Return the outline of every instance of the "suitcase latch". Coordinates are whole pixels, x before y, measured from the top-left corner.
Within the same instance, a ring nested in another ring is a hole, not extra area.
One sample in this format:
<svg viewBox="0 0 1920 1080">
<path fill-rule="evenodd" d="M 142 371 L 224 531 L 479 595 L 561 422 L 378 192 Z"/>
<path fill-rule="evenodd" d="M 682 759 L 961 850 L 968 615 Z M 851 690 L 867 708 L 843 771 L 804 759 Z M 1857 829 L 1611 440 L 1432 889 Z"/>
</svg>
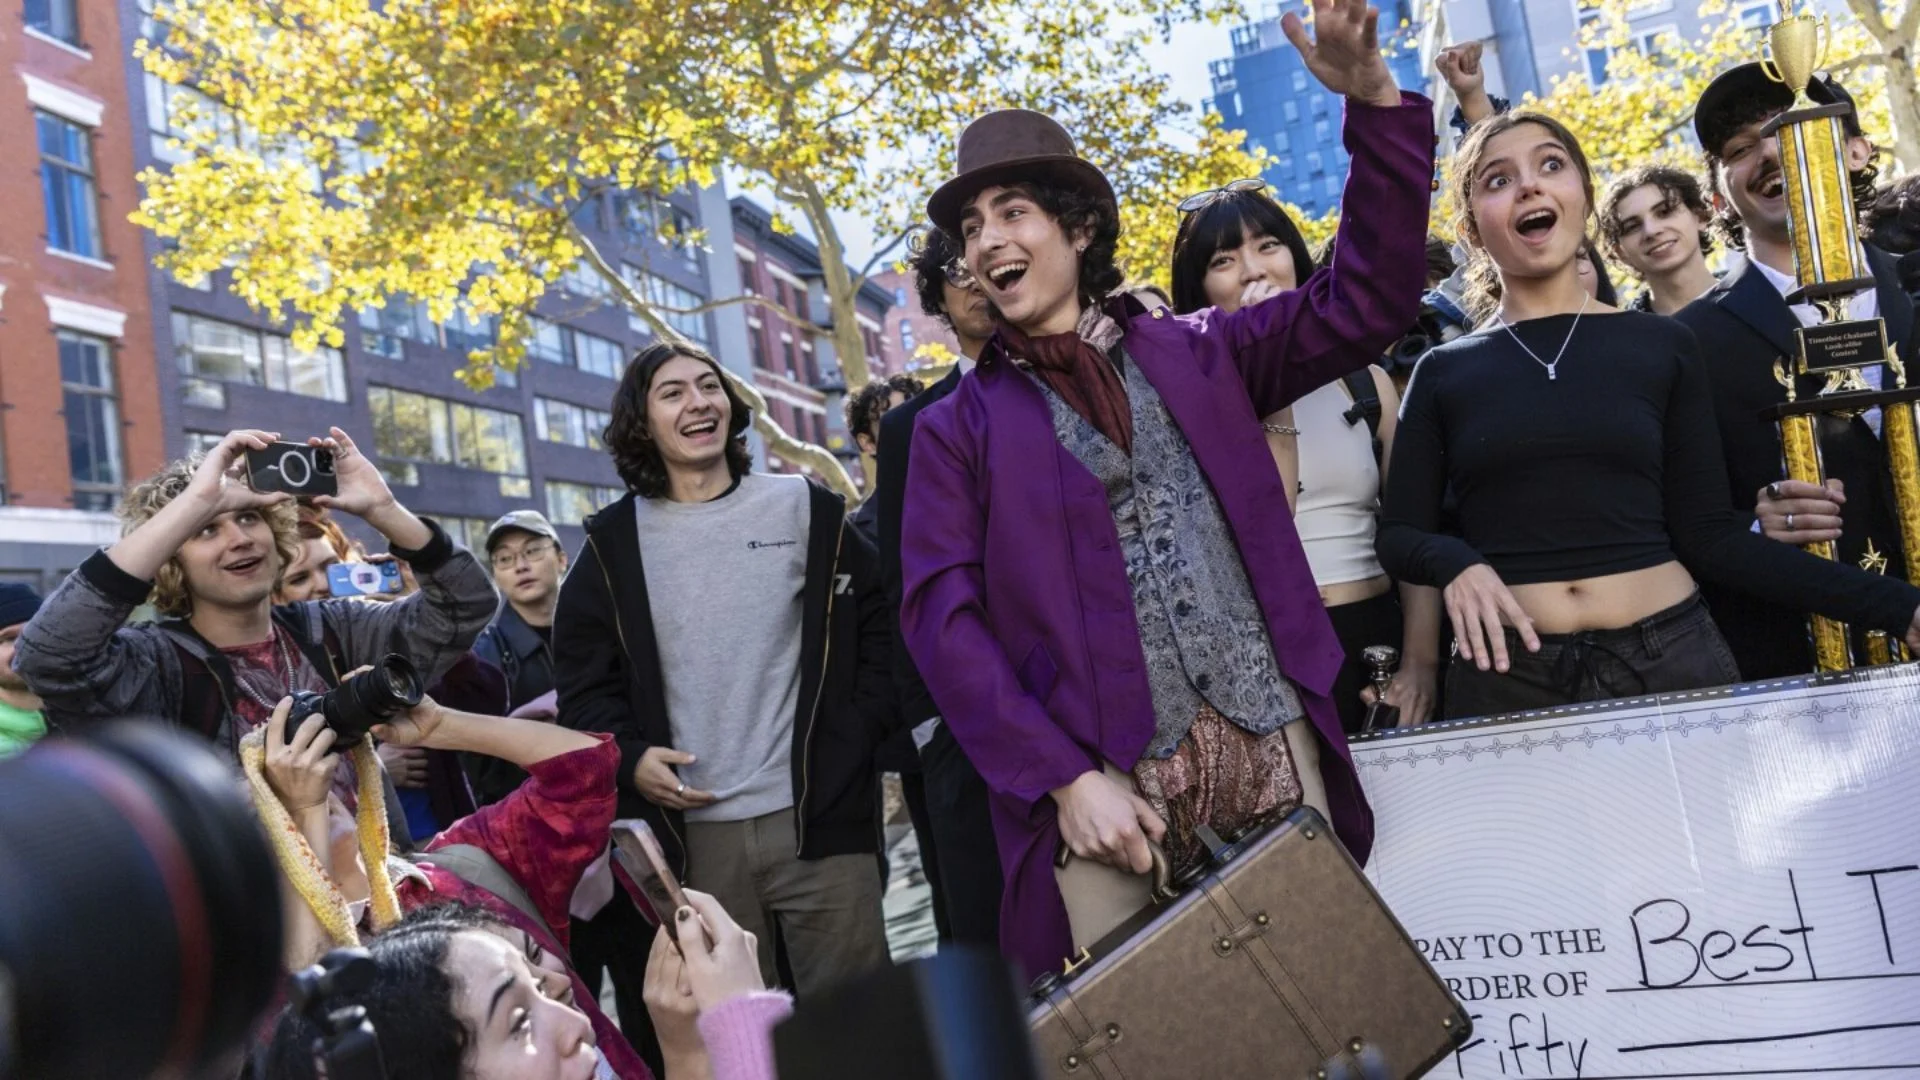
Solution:
<svg viewBox="0 0 1920 1080">
<path fill-rule="evenodd" d="M 1250 921 L 1221 935 L 1213 943 L 1213 949 L 1218 957 L 1229 957 L 1236 948 L 1252 938 L 1265 934 L 1270 930 L 1272 921 L 1270 916 L 1265 911 L 1255 913 Z"/>
<path fill-rule="evenodd" d="M 1102 1032 L 1098 1032 L 1076 1047 L 1063 1058 L 1061 1063 L 1066 1072 L 1075 1072 L 1089 1060 L 1108 1050 L 1121 1039 L 1122 1031 L 1118 1023 L 1108 1023 Z"/>
</svg>

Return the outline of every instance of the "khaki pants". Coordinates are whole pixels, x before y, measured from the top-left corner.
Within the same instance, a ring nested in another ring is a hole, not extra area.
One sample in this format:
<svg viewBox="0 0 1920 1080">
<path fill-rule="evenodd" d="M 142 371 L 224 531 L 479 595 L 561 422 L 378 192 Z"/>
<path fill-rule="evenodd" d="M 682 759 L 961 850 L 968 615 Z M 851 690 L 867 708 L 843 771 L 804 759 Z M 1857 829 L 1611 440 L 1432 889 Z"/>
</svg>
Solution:
<svg viewBox="0 0 1920 1080">
<path fill-rule="evenodd" d="M 1138 875 L 1089 859 L 1073 857 L 1064 868 L 1056 867 L 1056 880 L 1068 913 L 1074 949 L 1089 947 L 1152 902 L 1150 876 Z M 1329 815 L 1327 796 L 1319 765 L 1318 737 L 1309 719 L 1290 723 L 1283 729 L 1301 781 L 1304 802 L 1325 817 Z M 1133 791 L 1132 777 L 1109 763 L 1104 763 L 1105 775 Z"/>
<path fill-rule="evenodd" d="M 763 977 L 769 986 L 777 985 L 774 957 L 774 929 L 778 927 L 792 972 L 796 996 L 806 997 L 851 978 L 886 966 L 890 961 L 886 939 L 878 867 L 872 854 L 833 856 L 817 860 L 798 859 L 793 810 L 784 810 L 739 822 L 688 822 L 689 887 L 714 895 L 742 928 L 756 935 Z"/>
</svg>

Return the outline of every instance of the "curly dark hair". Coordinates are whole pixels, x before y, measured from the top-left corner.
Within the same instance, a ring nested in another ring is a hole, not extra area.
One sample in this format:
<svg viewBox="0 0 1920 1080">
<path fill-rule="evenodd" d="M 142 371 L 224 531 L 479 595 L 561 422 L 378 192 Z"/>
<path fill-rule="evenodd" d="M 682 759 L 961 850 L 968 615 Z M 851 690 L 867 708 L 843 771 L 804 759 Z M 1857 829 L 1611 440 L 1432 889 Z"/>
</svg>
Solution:
<svg viewBox="0 0 1920 1080">
<path fill-rule="evenodd" d="M 880 380 L 872 380 L 846 399 L 844 406 L 845 419 L 849 434 L 855 437 L 864 435 L 877 440 L 881 418 L 891 406 L 891 398 L 896 392 L 910 399 L 924 390 L 924 384 L 912 376 L 901 372 Z"/>
<path fill-rule="evenodd" d="M 922 312 L 939 320 L 950 328 L 952 324 L 945 308 L 946 267 L 954 260 L 962 256 L 963 252 L 945 232 L 929 227 L 918 237 L 918 245 L 913 251 L 909 262 L 914 278 L 914 285 Z"/>
<path fill-rule="evenodd" d="M 1105 197 L 1080 189 L 1028 181 L 1009 185 L 1029 196 L 1056 224 L 1068 238 L 1085 233 L 1089 243 L 1079 260 L 1078 291 L 1083 306 L 1095 306 L 1122 285 L 1126 276 L 1115 260 L 1120 227 L 1117 206 Z M 964 240 L 949 235 L 948 241 L 964 251 Z"/>
<path fill-rule="evenodd" d="M 1862 228 L 1868 242 L 1890 253 L 1904 255 L 1920 250 L 1920 173 L 1913 173 L 1880 189 L 1873 201 L 1865 205 Z"/>
<path fill-rule="evenodd" d="M 682 356 L 706 364 L 719 378 L 730 409 L 726 457 L 730 472 L 737 479 L 751 470 L 751 455 L 744 435 L 751 422 L 751 412 L 728 378 L 718 361 L 697 346 L 676 342 L 658 342 L 640 351 L 629 363 L 613 398 L 610 420 L 601 438 L 627 488 L 643 498 L 665 497 L 670 487 L 666 465 L 649 431 L 647 401 L 654 378 L 666 362 Z"/>
<path fill-rule="evenodd" d="M 1720 145 L 1704 154 L 1706 172 L 1713 189 L 1722 197 L 1722 205 L 1713 218 L 1713 229 L 1731 249 L 1745 252 L 1744 223 L 1726 195 L 1722 170 L 1724 163 L 1718 152 L 1726 143 L 1721 138 Z M 1850 171 L 1849 179 L 1857 214 L 1875 201 L 1880 160 L 1885 150 L 1870 141 L 1871 151 L 1868 161 L 1861 169 Z M 1742 110 L 1727 112 L 1724 124 L 1726 131 L 1737 132 L 1752 124 L 1767 120 L 1786 110 L 1776 101 L 1755 98 Z"/>
<path fill-rule="evenodd" d="M 1601 200 L 1599 215 L 1599 230 L 1609 252 L 1618 258 L 1621 250 L 1621 225 L 1618 212 L 1620 203 L 1632 192 L 1642 187 L 1653 186 L 1665 202 L 1684 207 L 1703 225 L 1700 246 L 1702 255 L 1712 254 L 1714 236 L 1712 228 L 1713 212 L 1700 179 L 1690 171 L 1666 165 L 1642 165 L 1622 174 L 1609 185 Z"/>
</svg>

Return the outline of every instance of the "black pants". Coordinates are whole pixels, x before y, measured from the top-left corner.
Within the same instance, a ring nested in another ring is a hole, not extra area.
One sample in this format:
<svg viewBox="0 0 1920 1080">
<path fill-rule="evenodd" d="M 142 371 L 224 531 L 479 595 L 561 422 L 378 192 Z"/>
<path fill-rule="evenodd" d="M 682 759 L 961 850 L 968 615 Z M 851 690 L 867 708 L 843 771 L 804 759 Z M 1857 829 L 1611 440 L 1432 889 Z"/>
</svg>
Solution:
<svg viewBox="0 0 1920 1080">
<path fill-rule="evenodd" d="M 1371 682 L 1369 667 L 1362 658 L 1363 650 L 1369 646 L 1388 645 L 1398 650 L 1402 644 L 1403 633 L 1402 614 L 1395 590 L 1390 589 L 1374 598 L 1328 607 L 1327 611 L 1345 657 L 1333 684 L 1332 695 L 1345 732 L 1351 736 L 1363 730 L 1367 708 L 1360 699 L 1360 691 Z"/>
<path fill-rule="evenodd" d="M 1529 654 L 1515 629 L 1505 629 L 1510 668 L 1506 674 L 1481 670 L 1455 653 L 1449 667 L 1445 704 L 1447 719 L 1487 716 L 1594 701 L 1724 685 L 1741 681 L 1729 647 L 1698 594 L 1681 603 L 1624 628 L 1567 634 L 1540 634 L 1541 651 Z"/>
<path fill-rule="evenodd" d="M 928 818 L 933 834 L 939 881 L 952 942 L 998 948 L 1002 874 L 990 817 L 987 786 L 943 722 L 922 752 Z"/>
<path fill-rule="evenodd" d="M 573 919 L 570 930 L 570 950 L 574 968 L 591 993 L 599 997 L 603 972 L 612 979 L 621 1033 L 657 1076 L 665 1076 L 662 1054 L 643 996 L 646 968 L 655 930 L 625 893 L 620 891 L 592 920 Z"/>
</svg>

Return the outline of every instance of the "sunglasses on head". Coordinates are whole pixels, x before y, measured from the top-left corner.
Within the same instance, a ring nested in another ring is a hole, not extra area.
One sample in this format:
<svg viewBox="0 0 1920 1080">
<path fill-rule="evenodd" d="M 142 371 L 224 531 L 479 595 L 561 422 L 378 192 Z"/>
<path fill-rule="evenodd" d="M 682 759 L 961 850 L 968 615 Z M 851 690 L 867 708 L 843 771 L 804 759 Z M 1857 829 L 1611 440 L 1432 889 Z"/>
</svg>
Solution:
<svg viewBox="0 0 1920 1080">
<path fill-rule="evenodd" d="M 1241 194 L 1265 191 L 1269 186 L 1264 180 L 1257 178 L 1246 178 L 1233 181 L 1221 187 L 1207 190 L 1190 195 L 1180 201 L 1176 208 L 1179 213 L 1188 214 L 1204 209 L 1218 199 L 1230 194 Z"/>
</svg>

